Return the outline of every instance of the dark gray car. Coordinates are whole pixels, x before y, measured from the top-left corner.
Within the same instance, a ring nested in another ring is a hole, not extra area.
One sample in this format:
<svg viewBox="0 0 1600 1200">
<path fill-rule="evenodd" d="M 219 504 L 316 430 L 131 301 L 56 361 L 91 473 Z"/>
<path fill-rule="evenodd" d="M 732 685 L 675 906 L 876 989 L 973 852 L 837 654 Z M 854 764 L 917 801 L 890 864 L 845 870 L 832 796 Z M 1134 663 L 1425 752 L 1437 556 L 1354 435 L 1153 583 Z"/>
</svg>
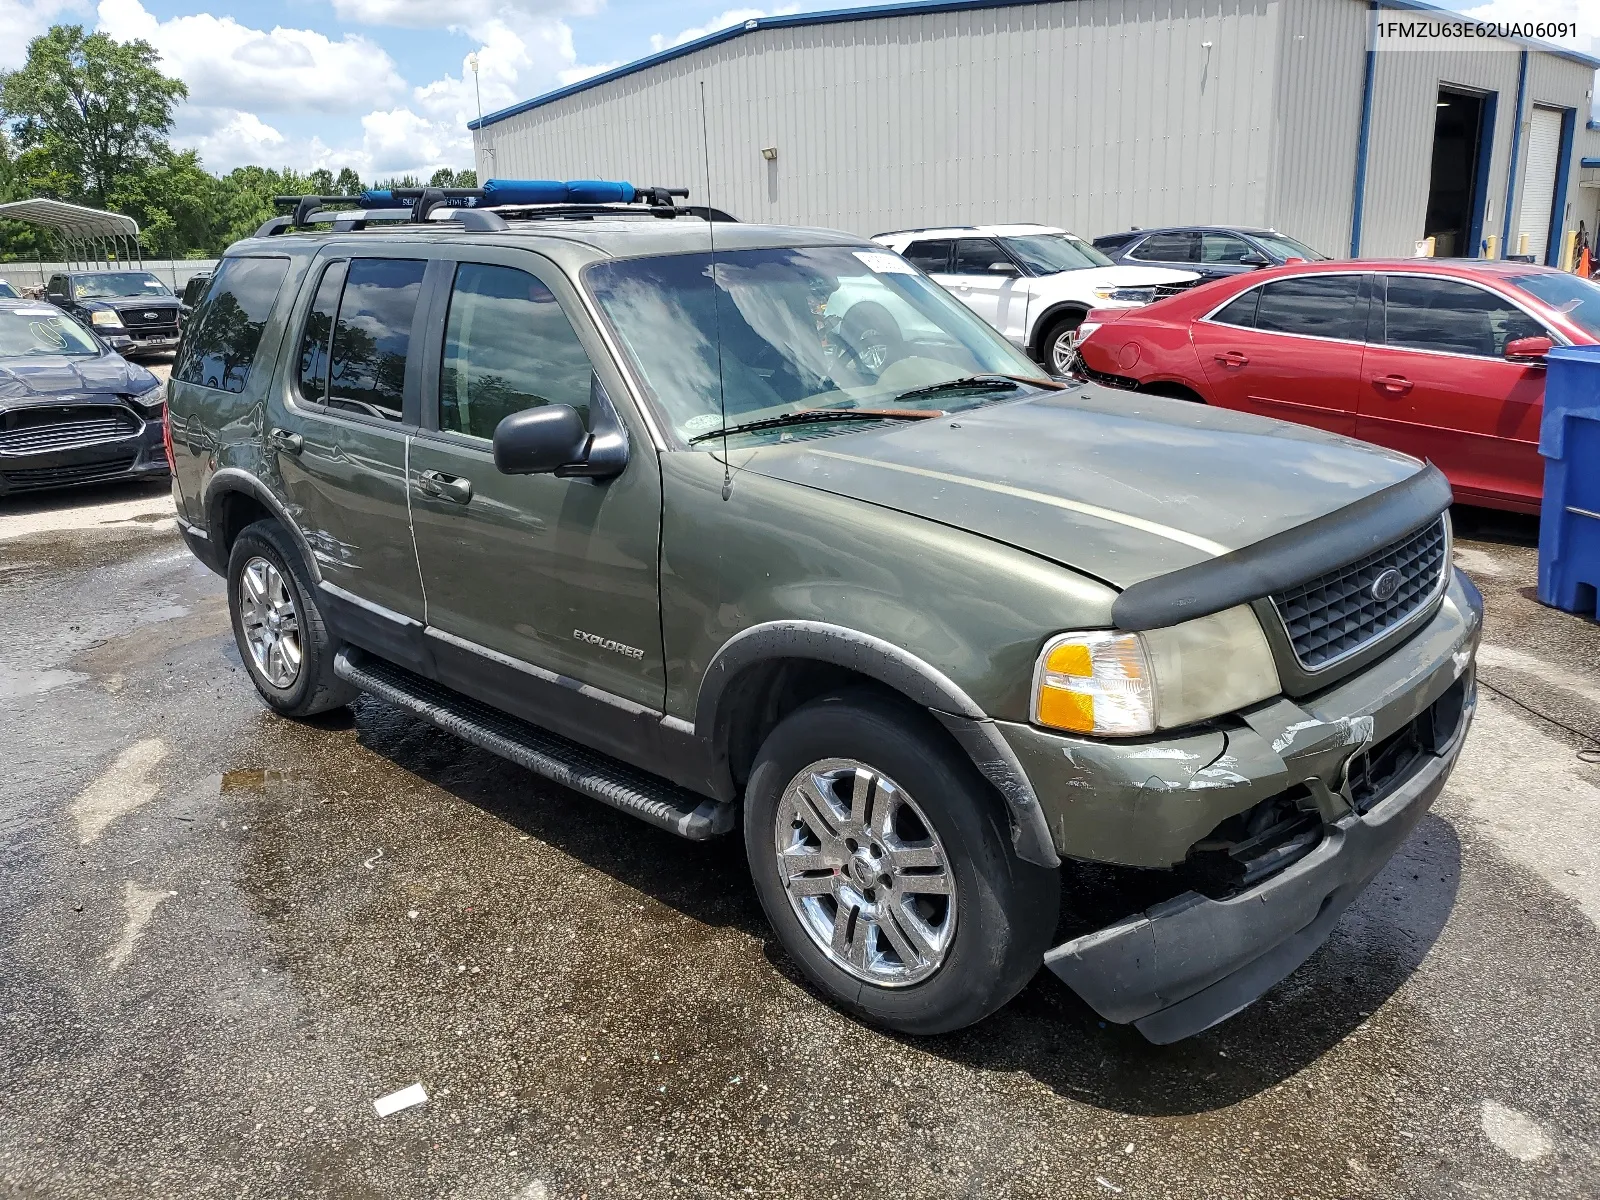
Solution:
<svg viewBox="0 0 1600 1200">
<path fill-rule="evenodd" d="M 986 1017 L 1047 964 L 1103 1016 L 1171 1042 L 1243 1008 L 1311 954 L 1440 793 L 1472 719 L 1481 598 L 1450 562 L 1449 486 L 1425 463 L 1316 431 L 1191 404 L 1057 383 L 905 260 L 879 245 L 827 231 L 717 223 L 656 203 L 456 212 L 457 221 L 394 224 L 297 205 L 300 220 L 335 222 L 332 232 L 267 231 L 230 248 L 183 339 L 171 383 L 178 513 L 192 551 L 226 577 L 238 649 L 261 696 L 279 714 L 303 718 L 367 693 L 657 826 L 696 840 L 739 831 L 758 894 L 786 952 L 821 992 L 861 1018 L 914 1034 L 944 1032 Z M 1063 881 L 1107 893 L 1057 932 Z"/>
<path fill-rule="evenodd" d="M 1195 226 L 1130 230 L 1093 239 L 1095 248 L 1119 265 L 1138 265 L 1194 271 L 1209 279 L 1244 273 L 1297 260 L 1320 261 L 1330 257 L 1286 235 L 1271 230 L 1245 227 Z"/>
</svg>

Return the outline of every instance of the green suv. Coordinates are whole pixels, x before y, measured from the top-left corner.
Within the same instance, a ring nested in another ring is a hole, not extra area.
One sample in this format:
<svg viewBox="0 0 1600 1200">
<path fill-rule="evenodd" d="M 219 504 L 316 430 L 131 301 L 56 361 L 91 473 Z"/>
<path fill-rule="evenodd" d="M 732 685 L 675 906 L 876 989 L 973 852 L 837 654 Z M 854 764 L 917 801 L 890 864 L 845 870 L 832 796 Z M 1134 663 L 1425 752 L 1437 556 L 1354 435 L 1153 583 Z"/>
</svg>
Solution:
<svg viewBox="0 0 1600 1200">
<path fill-rule="evenodd" d="M 315 197 L 229 249 L 183 337 L 170 383 L 175 493 L 187 545 L 226 580 L 238 650 L 266 704 L 301 718 L 370 694 L 576 790 L 693 840 L 740 831 L 761 903 L 785 949 L 824 994 L 869 1022 L 920 1035 L 983 1019 L 1047 965 L 1103 1017 L 1168 1043 L 1233 1015 L 1307 959 L 1443 788 L 1471 721 L 1482 598 L 1450 562 L 1449 488 L 1437 470 L 1404 456 L 1312 430 L 1194 404 L 1054 381 L 932 282 L 884 247 L 836 232 L 732 223 L 623 184 L 598 203 L 496 206 L 489 188 L 367 213 L 319 211 Z"/>
</svg>

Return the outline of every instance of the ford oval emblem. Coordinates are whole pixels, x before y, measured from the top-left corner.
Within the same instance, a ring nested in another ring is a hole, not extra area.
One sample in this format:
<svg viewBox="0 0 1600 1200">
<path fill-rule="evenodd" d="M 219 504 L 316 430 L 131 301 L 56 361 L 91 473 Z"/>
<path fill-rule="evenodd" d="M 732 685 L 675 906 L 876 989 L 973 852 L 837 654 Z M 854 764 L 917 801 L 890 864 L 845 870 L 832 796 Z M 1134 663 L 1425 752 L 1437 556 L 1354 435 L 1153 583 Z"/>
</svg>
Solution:
<svg viewBox="0 0 1600 1200">
<path fill-rule="evenodd" d="M 1401 573 L 1397 569 L 1391 568 L 1382 572 L 1373 582 L 1368 590 L 1372 599 L 1379 602 L 1385 602 L 1391 599 L 1398 591 L 1403 581 Z"/>
<path fill-rule="evenodd" d="M 153 321 L 158 320 L 160 316 L 159 312 L 148 311 L 143 314 L 144 319 Z"/>
</svg>

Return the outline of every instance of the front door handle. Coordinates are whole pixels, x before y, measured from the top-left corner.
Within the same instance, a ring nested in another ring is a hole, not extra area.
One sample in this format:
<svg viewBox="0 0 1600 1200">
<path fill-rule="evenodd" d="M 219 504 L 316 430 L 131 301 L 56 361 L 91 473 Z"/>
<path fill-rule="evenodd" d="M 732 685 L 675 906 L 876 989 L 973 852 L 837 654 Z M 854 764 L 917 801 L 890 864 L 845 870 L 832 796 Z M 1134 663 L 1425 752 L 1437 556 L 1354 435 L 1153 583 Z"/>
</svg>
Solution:
<svg viewBox="0 0 1600 1200">
<path fill-rule="evenodd" d="M 269 440 L 275 449 L 291 453 L 298 454 L 303 448 L 304 440 L 301 434 L 278 428 L 274 428 L 269 431 Z"/>
<path fill-rule="evenodd" d="M 418 490 L 426 495 L 446 499 L 462 505 L 470 502 L 473 492 L 471 480 L 432 470 L 424 470 L 418 474 Z"/>
<path fill-rule="evenodd" d="M 1410 391 L 1414 385 L 1412 381 L 1401 375 L 1393 374 L 1376 380 L 1377 385 L 1392 396 L 1401 396 Z"/>
<path fill-rule="evenodd" d="M 1229 351 L 1213 355 L 1215 360 L 1225 366 L 1234 367 L 1241 367 L 1248 364 L 1249 360 L 1247 356 L 1237 351 Z"/>
</svg>

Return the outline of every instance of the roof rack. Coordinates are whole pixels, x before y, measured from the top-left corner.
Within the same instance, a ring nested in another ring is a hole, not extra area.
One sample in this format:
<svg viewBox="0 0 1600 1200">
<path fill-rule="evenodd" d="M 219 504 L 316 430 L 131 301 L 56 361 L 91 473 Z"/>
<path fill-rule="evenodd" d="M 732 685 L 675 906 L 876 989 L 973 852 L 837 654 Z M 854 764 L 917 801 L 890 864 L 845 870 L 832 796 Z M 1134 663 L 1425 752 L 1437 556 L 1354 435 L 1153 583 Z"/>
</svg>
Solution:
<svg viewBox="0 0 1600 1200">
<path fill-rule="evenodd" d="M 364 229 L 372 221 L 429 224 L 436 209 L 448 209 L 448 217 L 470 231 L 487 232 L 508 230 L 507 219 L 613 216 L 630 211 L 629 205 L 643 204 L 632 212 L 657 217 L 695 216 L 708 221 L 736 221 L 730 214 L 705 206 L 676 206 L 675 198 L 689 196 L 688 189 L 653 186 L 638 188 L 624 181 L 534 181 L 490 179 L 482 188 L 443 188 L 367 189 L 359 195 L 314 195 L 274 197 L 275 206 L 294 210 L 267 220 L 256 232 L 258 238 L 329 222 L 337 233 Z"/>
</svg>

